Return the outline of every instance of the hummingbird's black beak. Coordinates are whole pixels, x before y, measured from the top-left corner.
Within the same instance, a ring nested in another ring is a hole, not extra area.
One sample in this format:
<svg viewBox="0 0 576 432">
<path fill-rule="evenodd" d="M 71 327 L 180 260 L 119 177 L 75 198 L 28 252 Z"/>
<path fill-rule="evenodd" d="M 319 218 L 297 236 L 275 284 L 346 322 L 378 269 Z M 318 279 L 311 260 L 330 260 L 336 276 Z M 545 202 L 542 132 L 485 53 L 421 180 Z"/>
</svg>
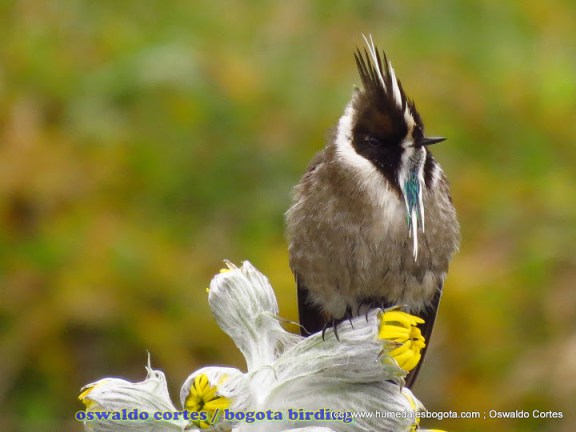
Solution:
<svg viewBox="0 0 576 432">
<path fill-rule="evenodd" d="M 418 141 L 417 146 L 427 146 L 441 142 L 446 140 L 446 138 L 442 137 L 423 137 L 422 139 Z"/>
</svg>

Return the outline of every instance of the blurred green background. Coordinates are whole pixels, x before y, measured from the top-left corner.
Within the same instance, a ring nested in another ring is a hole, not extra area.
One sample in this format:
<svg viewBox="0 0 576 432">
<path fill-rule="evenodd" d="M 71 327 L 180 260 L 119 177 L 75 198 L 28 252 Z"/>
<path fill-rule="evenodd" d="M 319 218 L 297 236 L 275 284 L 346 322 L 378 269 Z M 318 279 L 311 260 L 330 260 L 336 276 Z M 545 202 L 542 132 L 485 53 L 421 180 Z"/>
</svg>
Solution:
<svg viewBox="0 0 576 432">
<path fill-rule="evenodd" d="M 290 191 L 338 119 L 358 79 L 353 58 L 353 48 L 362 44 L 361 34 L 371 34 L 391 59 L 408 95 L 415 100 L 430 133 L 448 137 L 448 141 L 433 149 L 450 180 L 464 235 L 461 250 L 453 261 L 432 345 L 415 394 L 433 411 L 562 410 L 565 420 L 467 420 L 425 421 L 422 425 L 454 431 L 572 431 L 576 412 L 576 5 L 572 0 L 559 1 L 302 1 L 74 1 L 0 1 L 0 241 L 0 431 L 81 431 L 72 414 L 83 407 L 76 399 L 81 386 L 108 375 L 141 381 L 148 349 L 155 367 L 166 371 L 175 403 L 181 383 L 190 372 L 208 363 L 244 367 L 243 358 L 209 315 L 205 289 L 224 259 L 249 260 L 272 279 L 284 318 L 297 320 L 296 301 L 283 232 L 283 213 L 289 205 Z"/>
</svg>

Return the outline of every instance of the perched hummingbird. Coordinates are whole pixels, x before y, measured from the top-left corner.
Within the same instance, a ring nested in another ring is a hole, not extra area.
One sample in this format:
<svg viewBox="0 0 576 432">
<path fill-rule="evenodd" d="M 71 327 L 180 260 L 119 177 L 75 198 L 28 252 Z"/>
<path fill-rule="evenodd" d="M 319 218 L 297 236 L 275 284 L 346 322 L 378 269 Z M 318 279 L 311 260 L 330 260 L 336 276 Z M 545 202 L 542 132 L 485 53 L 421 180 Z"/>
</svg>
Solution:
<svg viewBox="0 0 576 432">
<path fill-rule="evenodd" d="M 363 89 L 355 88 L 352 97 L 325 148 L 316 155 L 293 192 L 293 202 L 286 214 L 286 223 L 290 262 L 297 284 L 300 321 L 304 334 L 316 332 L 377 307 L 402 306 L 405 311 L 422 317 L 425 321 L 422 332 L 428 342 L 436 315 L 449 263 L 460 242 L 459 226 L 446 177 L 427 147 L 445 139 L 425 136 L 423 122 L 413 102 L 408 99 L 385 54 L 380 55 L 371 38 L 366 40 L 367 50 L 356 50 L 355 58 Z M 415 373 L 406 381 L 409 386 L 413 383 Z"/>
</svg>

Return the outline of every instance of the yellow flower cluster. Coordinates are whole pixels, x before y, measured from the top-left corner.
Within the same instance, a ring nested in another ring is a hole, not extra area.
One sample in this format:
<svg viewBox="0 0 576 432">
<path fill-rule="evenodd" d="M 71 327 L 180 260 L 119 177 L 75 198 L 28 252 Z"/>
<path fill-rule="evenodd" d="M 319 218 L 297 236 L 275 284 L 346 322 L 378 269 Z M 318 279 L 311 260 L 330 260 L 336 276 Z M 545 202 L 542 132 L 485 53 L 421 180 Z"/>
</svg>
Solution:
<svg viewBox="0 0 576 432">
<path fill-rule="evenodd" d="M 382 313 L 379 318 L 379 330 L 378 337 L 390 344 L 390 349 L 388 353 L 398 364 L 404 371 L 409 372 L 417 366 L 421 358 L 421 351 L 426 345 L 420 330 L 416 325 L 423 324 L 425 320 L 401 311 L 397 309 L 393 309 Z"/>
<path fill-rule="evenodd" d="M 217 393 L 218 387 L 210 384 L 208 377 L 204 374 L 200 374 L 195 377 L 190 386 L 190 390 L 185 402 L 185 408 L 191 412 L 205 412 L 207 416 L 207 420 L 200 420 L 194 423 L 202 429 L 207 429 L 217 422 L 219 414 L 225 409 L 230 406 L 230 400 L 222 396 Z"/>
</svg>

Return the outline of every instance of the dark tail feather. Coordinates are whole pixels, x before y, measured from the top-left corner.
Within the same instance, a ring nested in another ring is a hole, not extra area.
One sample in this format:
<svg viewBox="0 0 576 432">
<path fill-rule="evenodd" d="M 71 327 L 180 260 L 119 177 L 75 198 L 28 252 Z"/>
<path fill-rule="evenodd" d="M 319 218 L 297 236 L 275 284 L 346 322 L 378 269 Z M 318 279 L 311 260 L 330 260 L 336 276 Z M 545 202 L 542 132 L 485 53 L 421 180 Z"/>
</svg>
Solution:
<svg viewBox="0 0 576 432">
<path fill-rule="evenodd" d="M 326 320 L 323 313 L 320 308 L 311 303 L 309 298 L 308 291 L 296 277 L 298 297 L 299 320 L 301 327 L 300 332 L 302 336 L 308 336 L 324 329 L 326 324 Z"/>
<path fill-rule="evenodd" d="M 426 346 L 421 353 L 422 356 L 417 366 L 406 376 L 406 387 L 412 388 L 415 382 L 424 360 L 425 355 L 429 346 L 433 328 L 437 314 L 442 292 L 442 283 L 434 296 L 431 304 L 421 313 L 419 315 L 425 322 L 421 328 L 422 335 L 424 336 L 426 342 Z"/>
</svg>

